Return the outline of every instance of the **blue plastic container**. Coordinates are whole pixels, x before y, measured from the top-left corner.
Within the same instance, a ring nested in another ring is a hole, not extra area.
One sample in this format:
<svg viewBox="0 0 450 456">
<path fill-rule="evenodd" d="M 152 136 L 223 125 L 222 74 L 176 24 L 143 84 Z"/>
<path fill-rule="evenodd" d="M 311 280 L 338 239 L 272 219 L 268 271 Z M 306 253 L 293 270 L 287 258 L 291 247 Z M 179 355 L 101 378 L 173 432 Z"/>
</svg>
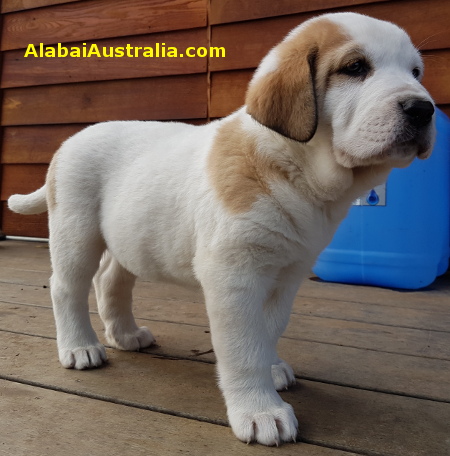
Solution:
<svg viewBox="0 0 450 456">
<path fill-rule="evenodd" d="M 376 189 L 363 198 L 363 205 L 354 205 L 336 233 L 331 243 L 320 255 L 313 270 L 321 279 L 329 281 L 409 289 L 416 289 L 424 287 L 432 283 L 436 277 L 446 272 L 449 262 L 450 248 L 450 120 L 442 111 L 436 110 L 437 141 L 431 157 L 424 161 L 416 159 L 407 169 L 393 169 L 384 188 Z"/>
</svg>

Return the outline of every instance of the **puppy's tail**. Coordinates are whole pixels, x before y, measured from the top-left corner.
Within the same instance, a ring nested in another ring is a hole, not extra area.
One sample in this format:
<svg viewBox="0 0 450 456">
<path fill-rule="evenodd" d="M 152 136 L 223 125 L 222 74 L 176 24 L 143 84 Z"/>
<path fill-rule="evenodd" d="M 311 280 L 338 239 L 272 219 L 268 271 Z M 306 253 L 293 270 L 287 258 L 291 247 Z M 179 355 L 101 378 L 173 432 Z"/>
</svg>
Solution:
<svg viewBox="0 0 450 456">
<path fill-rule="evenodd" d="M 16 194 L 11 196 L 8 200 L 8 206 L 10 210 L 17 213 L 29 215 L 32 214 L 39 214 L 47 211 L 46 190 L 46 184 L 44 186 L 32 193 L 27 195 Z"/>
</svg>

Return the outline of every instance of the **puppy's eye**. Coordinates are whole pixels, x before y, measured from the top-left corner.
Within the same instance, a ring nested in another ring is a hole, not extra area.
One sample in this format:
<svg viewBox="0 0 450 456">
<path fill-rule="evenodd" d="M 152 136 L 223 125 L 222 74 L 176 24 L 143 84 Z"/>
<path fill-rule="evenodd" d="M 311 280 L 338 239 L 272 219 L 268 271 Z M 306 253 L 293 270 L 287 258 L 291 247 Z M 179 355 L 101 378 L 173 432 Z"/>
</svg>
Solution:
<svg viewBox="0 0 450 456">
<path fill-rule="evenodd" d="M 369 70 L 369 66 L 364 59 L 358 59 L 352 61 L 348 63 L 343 67 L 341 68 L 340 73 L 353 77 L 364 77 L 368 74 Z"/>
<path fill-rule="evenodd" d="M 412 70 L 412 74 L 415 79 L 418 79 L 420 77 L 421 73 L 419 68 L 415 68 Z"/>
</svg>

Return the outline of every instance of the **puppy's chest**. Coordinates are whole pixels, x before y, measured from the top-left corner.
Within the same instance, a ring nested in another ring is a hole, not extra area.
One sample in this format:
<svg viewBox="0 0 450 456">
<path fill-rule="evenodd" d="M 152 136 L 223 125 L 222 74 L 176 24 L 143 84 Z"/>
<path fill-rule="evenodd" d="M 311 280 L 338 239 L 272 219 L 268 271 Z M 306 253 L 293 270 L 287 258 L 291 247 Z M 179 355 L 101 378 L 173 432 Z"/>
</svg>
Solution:
<svg viewBox="0 0 450 456">
<path fill-rule="evenodd" d="M 268 198 L 255 204 L 248 218 L 251 219 L 253 230 L 248 230 L 252 235 L 256 245 L 265 245 L 268 251 L 272 251 L 274 255 L 284 258 L 288 261 L 297 261 L 301 259 L 307 262 L 312 262 L 323 249 L 331 240 L 337 226 L 337 222 L 330 218 L 326 206 L 319 207 L 308 201 L 301 199 L 297 195 L 290 198 Z"/>
</svg>

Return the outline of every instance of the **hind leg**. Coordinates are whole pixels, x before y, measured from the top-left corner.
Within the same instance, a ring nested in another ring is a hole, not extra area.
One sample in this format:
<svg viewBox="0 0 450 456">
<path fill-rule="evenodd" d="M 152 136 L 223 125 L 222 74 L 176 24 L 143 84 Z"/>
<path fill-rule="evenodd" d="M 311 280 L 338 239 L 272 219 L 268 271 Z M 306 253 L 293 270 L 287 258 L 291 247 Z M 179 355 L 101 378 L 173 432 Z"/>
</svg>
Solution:
<svg viewBox="0 0 450 456">
<path fill-rule="evenodd" d="M 57 340 L 60 363 L 67 368 L 85 369 L 99 366 L 107 360 L 104 347 L 100 343 L 91 325 L 89 313 L 88 296 L 94 274 L 98 267 L 99 261 L 104 248 L 104 244 L 101 236 L 94 225 L 86 219 L 65 214 L 62 218 L 56 212 L 50 213 L 50 249 L 53 272 L 51 279 L 51 293 L 57 332 Z"/>
<path fill-rule="evenodd" d="M 98 271 L 94 278 L 94 283 L 98 307 L 100 315 L 105 326 L 105 335 L 109 344 L 116 348 L 123 350 L 135 351 L 150 346 L 156 341 L 147 327 L 138 327 L 135 321 L 132 311 L 132 290 L 136 281 L 136 277 L 121 266 L 107 250 L 103 257 Z"/>
</svg>

